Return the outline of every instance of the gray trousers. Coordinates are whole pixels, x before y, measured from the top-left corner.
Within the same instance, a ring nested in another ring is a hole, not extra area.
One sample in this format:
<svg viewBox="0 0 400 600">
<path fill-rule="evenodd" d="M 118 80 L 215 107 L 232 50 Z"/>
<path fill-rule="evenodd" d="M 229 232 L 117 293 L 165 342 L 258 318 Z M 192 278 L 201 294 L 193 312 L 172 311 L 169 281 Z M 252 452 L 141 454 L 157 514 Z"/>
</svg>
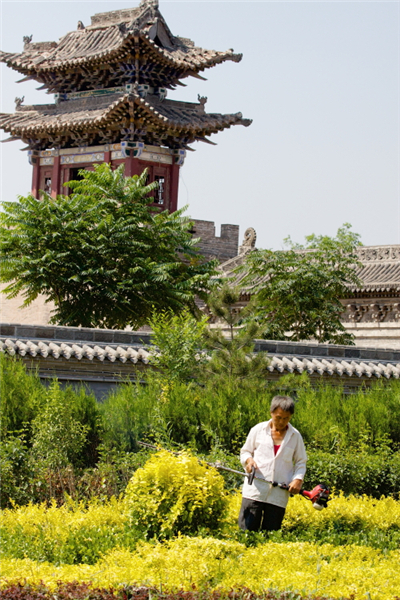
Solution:
<svg viewBox="0 0 400 600">
<path fill-rule="evenodd" d="M 279 530 L 281 527 L 285 512 L 285 508 L 270 504 L 245 498 L 242 498 L 242 503 L 239 515 L 238 523 L 240 528 L 243 530 L 254 531 L 272 531 Z"/>
</svg>

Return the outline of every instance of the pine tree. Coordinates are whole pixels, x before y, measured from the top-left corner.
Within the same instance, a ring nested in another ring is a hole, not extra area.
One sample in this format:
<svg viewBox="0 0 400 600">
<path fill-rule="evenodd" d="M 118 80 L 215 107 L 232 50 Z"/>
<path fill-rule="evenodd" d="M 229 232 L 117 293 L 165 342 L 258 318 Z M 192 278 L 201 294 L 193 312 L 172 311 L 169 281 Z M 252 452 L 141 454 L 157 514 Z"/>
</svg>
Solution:
<svg viewBox="0 0 400 600">
<path fill-rule="evenodd" d="M 262 337 L 263 329 L 254 319 L 248 318 L 251 310 L 247 307 L 241 308 L 239 304 L 240 294 L 239 288 L 231 288 L 227 282 L 221 288 L 212 292 L 207 302 L 209 311 L 215 323 L 214 327 L 209 328 L 206 332 L 206 345 L 211 357 L 203 369 L 203 375 L 207 380 L 211 378 L 216 383 L 220 380 L 237 386 L 250 384 L 256 380 L 264 380 L 268 370 L 269 360 L 265 352 L 254 353 L 255 339 Z"/>
</svg>

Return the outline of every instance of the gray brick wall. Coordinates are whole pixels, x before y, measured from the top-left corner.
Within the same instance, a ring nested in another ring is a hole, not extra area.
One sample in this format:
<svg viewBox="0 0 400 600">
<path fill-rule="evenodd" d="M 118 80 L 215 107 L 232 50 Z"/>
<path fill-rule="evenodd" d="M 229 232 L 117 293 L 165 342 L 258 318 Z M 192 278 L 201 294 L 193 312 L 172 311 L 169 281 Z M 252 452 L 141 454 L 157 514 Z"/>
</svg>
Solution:
<svg viewBox="0 0 400 600">
<path fill-rule="evenodd" d="M 193 235 L 200 238 L 199 249 L 202 254 L 207 258 L 215 257 L 221 262 L 237 256 L 239 243 L 239 225 L 225 224 L 221 225 L 220 237 L 216 236 L 216 230 L 215 223 L 211 221 L 199 220 L 194 220 Z"/>
</svg>

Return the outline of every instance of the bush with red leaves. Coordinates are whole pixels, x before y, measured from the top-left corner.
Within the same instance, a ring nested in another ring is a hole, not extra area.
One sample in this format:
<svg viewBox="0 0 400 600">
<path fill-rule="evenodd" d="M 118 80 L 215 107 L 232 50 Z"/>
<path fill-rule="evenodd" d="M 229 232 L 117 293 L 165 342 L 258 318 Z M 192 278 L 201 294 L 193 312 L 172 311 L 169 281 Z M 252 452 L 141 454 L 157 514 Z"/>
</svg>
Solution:
<svg viewBox="0 0 400 600">
<path fill-rule="evenodd" d="M 68 583 L 58 582 L 56 590 L 51 590 L 43 584 L 36 585 L 19 583 L 11 585 L 0 590 L 0 599 L 5 600 L 333 600 L 332 598 L 317 596 L 304 596 L 296 592 L 282 592 L 270 590 L 258 595 L 247 588 L 239 588 L 228 591 L 215 590 L 211 591 L 205 590 L 197 590 L 194 586 L 192 591 L 184 591 L 168 592 L 155 588 L 124 586 L 115 589 L 95 588 L 86 583 L 72 582 Z M 355 600 L 352 594 L 349 598 L 343 598 L 340 600 Z M 400 600 L 400 598 L 394 598 L 394 600 Z"/>
</svg>

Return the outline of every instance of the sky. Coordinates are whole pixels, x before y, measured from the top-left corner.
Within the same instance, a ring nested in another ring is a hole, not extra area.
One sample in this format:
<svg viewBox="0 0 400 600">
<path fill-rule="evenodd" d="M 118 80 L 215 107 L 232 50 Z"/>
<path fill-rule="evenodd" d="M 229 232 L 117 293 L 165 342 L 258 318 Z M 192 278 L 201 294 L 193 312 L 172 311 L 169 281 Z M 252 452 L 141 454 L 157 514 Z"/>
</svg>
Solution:
<svg viewBox="0 0 400 600">
<path fill-rule="evenodd" d="M 279 249 L 288 235 L 298 243 L 311 233 L 333 235 L 343 223 L 349 222 L 366 245 L 400 244 L 400 2 L 396 1 L 308 1 L 160 1 L 160 10 L 174 35 L 190 38 L 203 48 L 222 50 L 232 48 L 244 56 L 240 63 L 223 63 L 202 73 L 207 82 L 189 77 L 183 81 L 188 85 L 169 93 L 168 98 L 196 102 L 198 94 L 207 97 L 206 112 L 240 113 L 254 121 L 249 127 L 236 126 L 209 137 L 217 146 L 196 142 L 180 172 L 179 207 L 188 205 L 187 212 L 192 218 L 215 221 L 218 235 L 221 223 L 239 224 L 241 240 L 247 227 L 255 227 L 258 247 Z M 136 6 L 139 1 L 78 2 L 1 0 L 1 49 L 10 52 L 22 52 L 24 35 L 33 35 L 33 42 L 56 40 L 76 27 L 79 20 L 87 25 L 94 13 Z M 11 200 L 30 191 L 31 169 L 22 142 L 0 144 L 1 200 Z M 1 65 L 1 112 L 14 112 L 14 98 L 25 96 L 25 105 L 52 102 L 54 97 L 35 90 L 41 85 L 34 82 L 14 83 L 23 76 Z"/>
</svg>

